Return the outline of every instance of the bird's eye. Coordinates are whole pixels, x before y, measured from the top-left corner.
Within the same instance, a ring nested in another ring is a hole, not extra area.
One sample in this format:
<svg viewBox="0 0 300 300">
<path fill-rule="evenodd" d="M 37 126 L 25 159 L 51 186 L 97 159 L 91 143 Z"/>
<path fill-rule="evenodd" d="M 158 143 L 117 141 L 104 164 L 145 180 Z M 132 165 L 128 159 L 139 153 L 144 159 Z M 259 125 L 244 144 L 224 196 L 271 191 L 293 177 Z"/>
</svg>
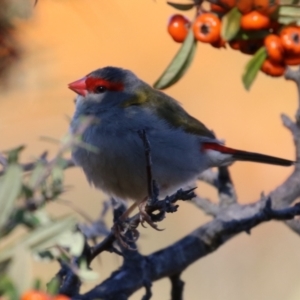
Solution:
<svg viewBox="0 0 300 300">
<path fill-rule="evenodd" d="M 95 93 L 102 93 L 106 92 L 107 88 L 105 86 L 99 85 L 101 86 L 97 86 L 95 89 Z"/>
</svg>

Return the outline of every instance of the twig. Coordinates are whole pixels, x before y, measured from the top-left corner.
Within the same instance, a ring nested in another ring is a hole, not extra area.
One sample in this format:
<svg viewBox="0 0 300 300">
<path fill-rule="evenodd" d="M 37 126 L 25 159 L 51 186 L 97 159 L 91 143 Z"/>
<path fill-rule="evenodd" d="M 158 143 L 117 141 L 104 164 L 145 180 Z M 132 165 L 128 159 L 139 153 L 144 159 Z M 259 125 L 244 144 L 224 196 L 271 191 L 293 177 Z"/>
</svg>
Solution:
<svg viewBox="0 0 300 300">
<path fill-rule="evenodd" d="M 150 143 L 149 141 L 145 130 L 142 130 L 138 132 L 138 133 L 143 142 L 146 160 L 147 183 L 148 193 L 149 198 L 148 201 L 148 205 L 151 205 L 156 200 L 155 198 L 154 191 L 153 187 L 155 183 L 154 182 L 152 172 L 152 165 L 151 152 Z"/>
<path fill-rule="evenodd" d="M 220 207 L 225 207 L 237 202 L 237 199 L 235 189 L 231 179 L 228 167 L 219 167 L 218 170 L 219 170 L 218 175 L 218 187 L 219 197 Z"/>
<path fill-rule="evenodd" d="M 208 215 L 210 215 L 214 217 L 219 213 L 220 209 L 219 205 L 214 203 L 210 200 L 209 199 L 197 196 L 196 197 L 192 199 L 192 203 L 194 203 L 194 204 Z"/>
<path fill-rule="evenodd" d="M 216 188 L 218 188 L 219 183 L 218 180 L 218 172 L 213 171 L 212 169 L 209 169 L 205 171 L 201 173 L 200 173 L 197 179 L 206 183 Z"/>
<path fill-rule="evenodd" d="M 144 285 L 144 274 L 146 271 L 151 282 L 173 274 L 177 274 L 181 272 L 196 260 L 205 256 L 214 251 L 235 235 L 245 231 L 249 231 L 254 227 L 261 223 L 272 219 L 277 220 L 290 219 L 297 215 L 300 215 L 300 205 L 281 210 L 274 210 L 270 207 L 271 202 L 269 199 L 263 207 L 256 206 L 256 210 L 254 213 L 252 205 L 240 207 L 244 214 L 247 210 L 249 215 L 242 219 L 226 221 L 216 218 L 210 222 L 200 227 L 190 234 L 167 248 L 158 251 L 148 256 L 143 257 L 148 266 L 141 269 L 137 267 L 139 265 L 124 265 L 117 271 L 113 273 L 110 277 L 87 293 L 81 296 L 77 296 L 73 299 L 93 299 L 97 298 L 108 299 L 118 299 L 119 294 L 125 295 L 127 298 L 134 292 Z"/>
<path fill-rule="evenodd" d="M 171 276 L 170 275 L 171 287 L 171 300 L 183 300 L 184 280 L 183 282 L 180 277 L 181 275 L 181 273 L 177 273 L 179 274 L 175 274 Z"/>
<path fill-rule="evenodd" d="M 296 71 L 292 70 L 289 66 L 286 70 L 285 74 L 285 78 L 286 80 L 290 80 L 294 82 L 296 84 L 298 96 L 298 108 L 296 114 L 296 121 L 298 126 L 300 123 L 300 66 L 299 69 Z"/>
</svg>

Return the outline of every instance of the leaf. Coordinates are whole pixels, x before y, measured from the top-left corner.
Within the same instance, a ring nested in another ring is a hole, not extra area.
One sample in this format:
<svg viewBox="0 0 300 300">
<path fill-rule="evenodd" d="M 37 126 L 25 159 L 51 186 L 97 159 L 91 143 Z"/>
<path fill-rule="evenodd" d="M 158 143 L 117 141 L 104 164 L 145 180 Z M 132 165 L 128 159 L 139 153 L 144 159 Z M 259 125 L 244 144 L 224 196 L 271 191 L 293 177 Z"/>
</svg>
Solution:
<svg viewBox="0 0 300 300">
<path fill-rule="evenodd" d="M 74 256 L 78 256 L 79 257 L 82 253 L 84 246 L 85 240 L 83 234 L 80 232 L 65 232 L 64 234 L 60 236 L 57 242 L 57 244 L 65 248 L 67 248 L 69 249 L 69 253 Z"/>
<path fill-rule="evenodd" d="M 60 285 L 60 281 L 58 277 L 53 277 L 46 285 L 47 289 L 47 293 L 51 295 L 55 295 L 58 294 Z"/>
<path fill-rule="evenodd" d="M 15 300 L 19 300 L 20 298 L 16 289 L 11 279 L 6 275 L 0 275 L 0 295 L 3 296 L 1 295 L 5 296 L 5 299 Z M 1 298 L 2 300 L 2 297 Z"/>
<path fill-rule="evenodd" d="M 190 29 L 188 34 L 184 42 L 179 50 L 169 65 L 153 86 L 158 89 L 164 89 L 174 84 L 184 75 L 191 63 L 194 57 L 196 49 L 197 43 L 194 38 L 192 29 Z"/>
<path fill-rule="evenodd" d="M 19 294 L 21 294 L 27 290 L 31 288 L 32 278 L 32 271 L 31 254 L 29 249 L 20 244 L 14 248 L 13 254 L 12 261 L 9 267 L 8 272 L 9 277 L 12 281 L 14 285 L 17 289 Z M 26 276 L 20 276 L 20 274 L 24 273 L 24 270 L 26 270 Z"/>
<path fill-rule="evenodd" d="M 299 25 L 300 23 L 300 7 L 298 6 L 280 6 L 277 15 L 277 21 L 282 24 L 288 24 L 295 23 Z"/>
<path fill-rule="evenodd" d="M 78 271 L 78 275 L 83 282 L 92 281 L 97 280 L 99 278 L 99 274 L 94 271 L 88 269 L 82 270 L 81 269 Z"/>
<path fill-rule="evenodd" d="M 71 216 L 66 216 L 62 218 L 57 220 L 56 220 L 43 226 L 33 230 L 23 237 L 22 237 L 15 242 L 6 246 L 5 248 L 1 249 L 0 256 L 0 264 L 6 262 L 11 259 L 14 253 L 14 248 L 21 244 L 25 247 L 29 247 L 31 251 L 40 251 L 46 247 L 53 246 L 56 244 L 60 236 L 66 232 L 73 229 L 75 227 L 76 221 L 75 217 Z"/>
<path fill-rule="evenodd" d="M 44 163 L 40 161 L 38 162 L 37 162 L 35 167 L 31 174 L 28 182 L 28 186 L 31 188 L 35 187 L 37 182 L 39 181 L 41 176 L 45 173 L 46 169 L 45 163 Z"/>
<path fill-rule="evenodd" d="M 9 218 L 14 208 L 15 201 L 20 193 L 22 186 L 22 170 L 20 166 L 15 163 L 11 163 L 8 167 L 3 177 L 1 178 L 0 185 L 0 228 L 4 225 Z"/>
<path fill-rule="evenodd" d="M 188 4 L 182 4 L 170 2 L 167 2 L 167 4 L 175 8 L 176 9 L 180 10 L 185 11 L 192 9 L 195 5 L 194 3 Z"/>
<path fill-rule="evenodd" d="M 251 60 L 247 63 L 242 79 L 244 86 L 247 90 L 249 90 L 256 77 L 257 74 L 266 58 L 267 58 L 267 53 L 265 49 L 265 47 L 261 47 L 254 55 Z"/>
<path fill-rule="evenodd" d="M 279 16 L 277 20 L 280 24 L 282 24 L 286 25 L 293 24 L 300 25 L 300 18 L 298 17 L 294 18 L 296 17 L 284 16 Z"/>
<path fill-rule="evenodd" d="M 77 275 L 79 276 L 82 281 L 91 281 L 95 280 L 99 278 L 99 274 L 92 270 L 88 268 L 86 261 L 87 260 L 82 259 L 80 262 L 78 272 L 77 270 Z"/>
<path fill-rule="evenodd" d="M 228 41 L 233 40 L 231 39 L 235 38 L 239 31 L 240 27 L 240 20 L 242 15 L 238 9 L 237 7 L 233 7 L 227 14 L 223 16 L 222 21 L 221 36 L 223 40 Z"/>
<path fill-rule="evenodd" d="M 299 7 L 291 6 L 280 6 L 279 8 L 278 15 L 281 16 L 281 15 L 285 16 L 289 16 L 294 17 L 296 18 L 300 16 L 300 7 L 298 6 Z"/>
<path fill-rule="evenodd" d="M 25 149 L 25 146 L 23 145 L 20 146 L 15 148 L 7 152 L 8 159 L 7 159 L 9 163 L 14 163 L 18 162 L 20 153 Z"/>
<path fill-rule="evenodd" d="M 52 223 L 45 225 L 47 226 L 40 227 L 31 232 L 24 240 L 23 242 L 34 251 L 38 251 L 44 248 L 55 244 L 60 235 L 71 229 L 73 229 L 76 223 L 76 219 L 72 216 L 68 216 L 58 220 L 56 220 Z"/>
<path fill-rule="evenodd" d="M 300 0 L 280 0 L 279 2 L 280 6 L 291 5 L 298 5 L 300 4 Z"/>
</svg>

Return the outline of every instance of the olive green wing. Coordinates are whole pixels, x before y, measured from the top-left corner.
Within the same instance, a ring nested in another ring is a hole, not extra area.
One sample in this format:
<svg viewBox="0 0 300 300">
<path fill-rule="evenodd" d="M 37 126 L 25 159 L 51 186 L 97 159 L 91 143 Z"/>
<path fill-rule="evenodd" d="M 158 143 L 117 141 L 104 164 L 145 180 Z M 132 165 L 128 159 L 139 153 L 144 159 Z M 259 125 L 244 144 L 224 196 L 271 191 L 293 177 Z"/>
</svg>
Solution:
<svg viewBox="0 0 300 300">
<path fill-rule="evenodd" d="M 177 128 L 181 128 L 185 131 L 192 134 L 203 136 L 211 138 L 215 138 L 212 132 L 201 122 L 187 113 L 178 102 L 169 96 L 158 90 L 154 90 L 151 86 L 146 85 L 141 89 L 137 91 L 135 96 L 129 99 L 123 103 L 123 106 L 126 107 L 133 105 L 142 105 L 147 106 L 152 109 L 156 111 L 158 115 L 173 127 Z"/>
</svg>

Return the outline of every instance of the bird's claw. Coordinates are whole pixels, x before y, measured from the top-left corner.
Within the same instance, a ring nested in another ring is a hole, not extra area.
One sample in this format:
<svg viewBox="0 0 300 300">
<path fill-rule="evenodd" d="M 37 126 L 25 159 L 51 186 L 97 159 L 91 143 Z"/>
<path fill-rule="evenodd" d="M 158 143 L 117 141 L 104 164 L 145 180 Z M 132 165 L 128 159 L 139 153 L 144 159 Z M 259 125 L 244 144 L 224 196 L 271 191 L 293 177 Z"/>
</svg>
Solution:
<svg viewBox="0 0 300 300">
<path fill-rule="evenodd" d="M 145 228 L 146 228 L 145 223 L 149 224 L 152 228 L 158 231 L 162 231 L 165 229 L 162 229 L 158 228 L 157 224 L 154 222 L 151 215 L 147 213 L 146 209 L 147 205 L 147 202 L 145 201 L 138 205 L 138 207 L 140 212 L 140 217 L 139 215 L 141 225 Z"/>
<path fill-rule="evenodd" d="M 112 228 L 112 231 L 114 234 L 119 243 L 125 248 L 131 250 L 135 250 L 137 249 L 132 247 L 131 248 L 130 243 L 134 243 L 138 240 L 139 236 L 139 233 L 137 229 L 135 224 L 131 224 L 131 222 L 129 221 L 123 221 L 119 220 L 114 223 L 114 224 Z"/>
</svg>

